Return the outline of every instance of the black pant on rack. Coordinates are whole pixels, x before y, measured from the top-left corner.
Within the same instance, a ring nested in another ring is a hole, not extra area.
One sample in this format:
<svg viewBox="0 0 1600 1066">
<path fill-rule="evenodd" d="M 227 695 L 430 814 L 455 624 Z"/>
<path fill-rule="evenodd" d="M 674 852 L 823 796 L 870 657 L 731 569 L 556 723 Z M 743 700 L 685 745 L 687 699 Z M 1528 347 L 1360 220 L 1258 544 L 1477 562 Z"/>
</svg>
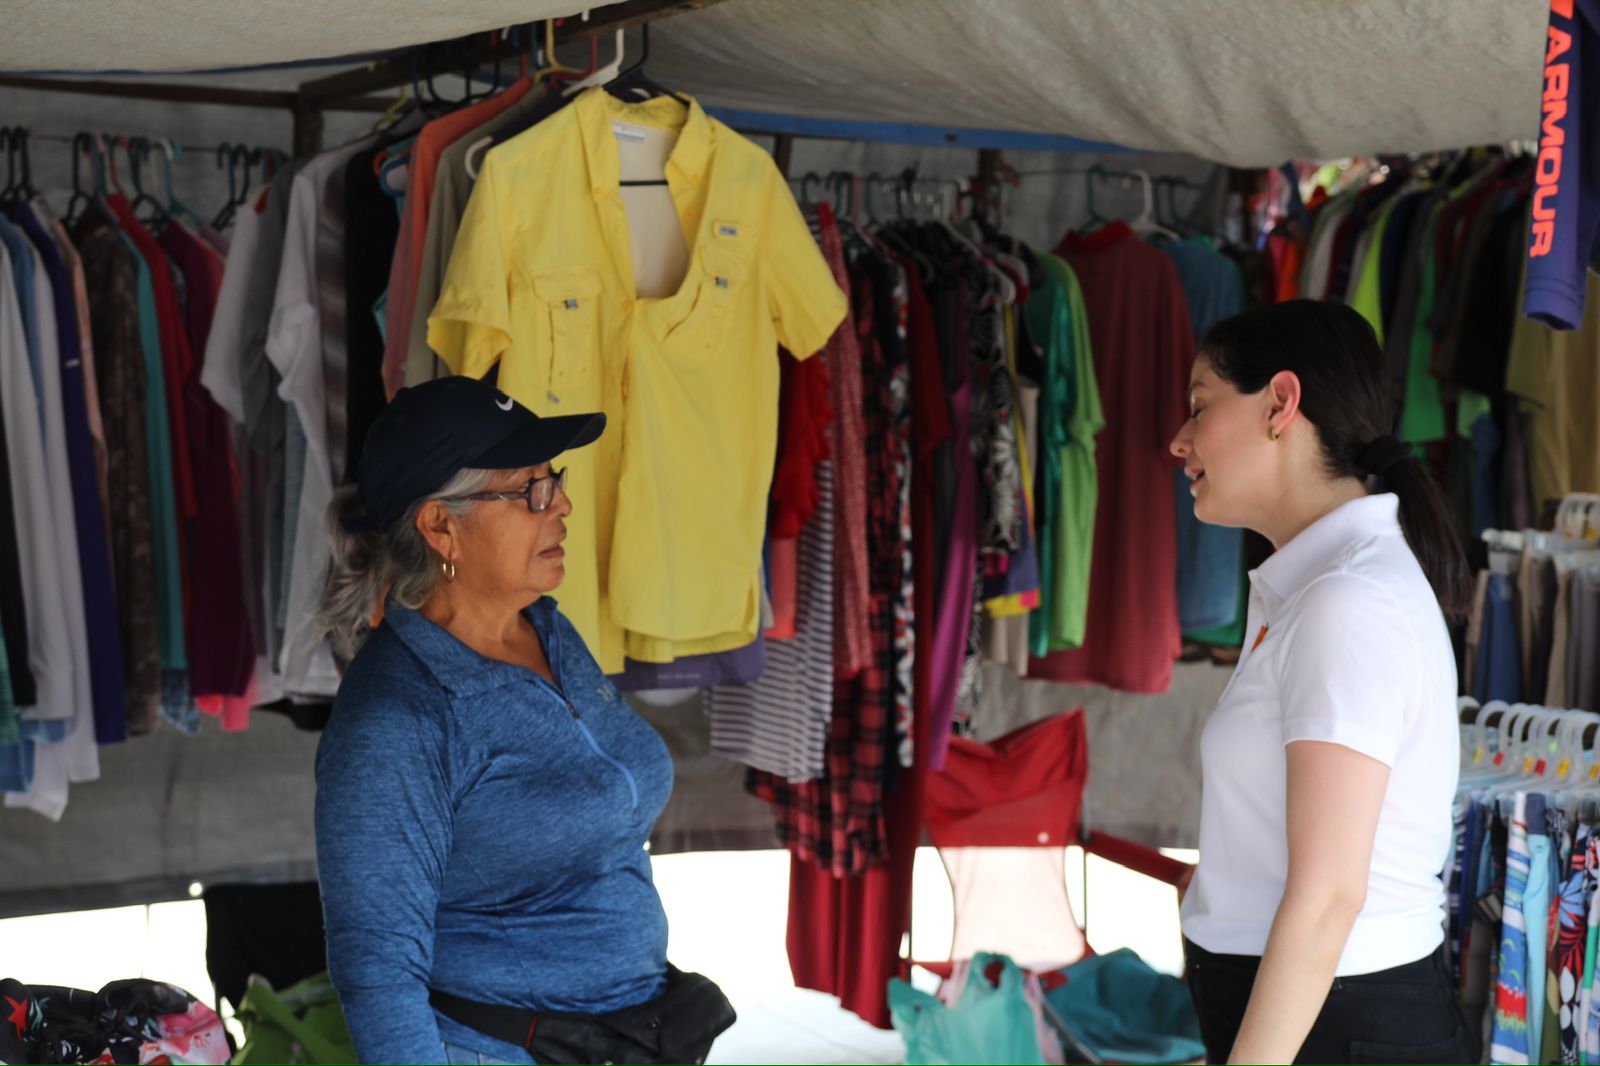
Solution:
<svg viewBox="0 0 1600 1066">
<path fill-rule="evenodd" d="M 1467 1030 L 1441 947 L 1436 953 L 1412 963 L 1371 974 L 1336 978 L 1324 1006 L 1295 1061 L 1299 1063 L 1478 1063 L 1479 1040 Z M 1210 1063 L 1226 1062 L 1239 1030 L 1260 963 L 1260 957 L 1214 954 L 1185 939 L 1186 973 Z"/>
</svg>

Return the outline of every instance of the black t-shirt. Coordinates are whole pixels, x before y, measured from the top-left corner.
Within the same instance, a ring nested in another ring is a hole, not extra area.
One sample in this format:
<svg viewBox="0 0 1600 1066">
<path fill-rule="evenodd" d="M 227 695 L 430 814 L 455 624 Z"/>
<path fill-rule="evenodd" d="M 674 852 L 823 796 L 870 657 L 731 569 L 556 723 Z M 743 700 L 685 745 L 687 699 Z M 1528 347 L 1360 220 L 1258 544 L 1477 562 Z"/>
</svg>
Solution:
<svg viewBox="0 0 1600 1066">
<path fill-rule="evenodd" d="M 346 482 L 353 482 L 357 475 L 366 433 L 386 404 L 382 374 L 385 343 L 374 314 L 374 306 L 388 287 L 390 267 L 399 234 L 399 214 L 394 200 L 382 191 L 373 165 L 379 146 L 355 155 L 347 164 L 345 178 L 345 227 L 346 344 L 348 360 Z M 389 329 L 409 329 L 409 323 L 390 322 Z"/>
<path fill-rule="evenodd" d="M 1516 290 L 1524 238 L 1524 197 L 1502 194 L 1492 206 L 1496 213 L 1468 279 L 1461 314 L 1460 338 L 1453 369 L 1453 379 L 1459 384 L 1495 399 L 1504 395 L 1507 360 L 1517 303 Z"/>
</svg>

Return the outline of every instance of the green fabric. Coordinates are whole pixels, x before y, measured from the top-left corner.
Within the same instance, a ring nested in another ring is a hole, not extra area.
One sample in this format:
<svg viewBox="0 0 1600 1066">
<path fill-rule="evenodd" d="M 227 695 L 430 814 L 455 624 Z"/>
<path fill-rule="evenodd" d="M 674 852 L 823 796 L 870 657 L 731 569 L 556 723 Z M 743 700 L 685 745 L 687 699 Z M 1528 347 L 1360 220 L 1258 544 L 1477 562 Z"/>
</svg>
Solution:
<svg viewBox="0 0 1600 1066">
<path fill-rule="evenodd" d="M 887 995 L 892 1024 L 906 1042 L 905 1063 L 932 1066 L 966 1063 L 1043 1064 L 1047 1061 L 1039 1040 L 1035 1012 L 1026 994 L 1026 974 L 1013 960 L 1003 955 L 977 953 L 970 962 L 966 983 L 955 1006 L 947 1006 L 940 998 L 919 990 L 897 977 L 890 980 Z M 993 986 L 985 976 L 993 962 L 1000 965 L 998 981 Z"/>
<path fill-rule="evenodd" d="M 1470 439 L 1472 425 L 1480 416 L 1491 413 L 1492 406 L 1489 398 L 1480 393 L 1466 389 L 1461 389 L 1458 399 L 1456 429 L 1457 435 L 1465 439 Z"/>
<path fill-rule="evenodd" d="M 1440 440 L 1446 436 L 1445 413 L 1438 382 L 1431 372 L 1431 358 L 1434 339 L 1427 325 L 1434 309 L 1436 290 L 1436 271 L 1433 236 L 1439 208 L 1435 206 L 1426 223 L 1422 235 L 1424 254 L 1415 316 L 1411 325 L 1411 339 L 1405 393 L 1400 426 L 1400 438 L 1408 442 L 1423 443 Z"/>
<path fill-rule="evenodd" d="M 8 658 L 4 643 L 0 640 L 0 745 L 16 745 L 20 740 L 12 687 L 10 681 Z"/>
<path fill-rule="evenodd" d="M 1062 416 L 1070 386 L 1070 347 L 1060 339 L 1068 334 L 1065 292 L 1049 278 L 1034 288 L 1025 307 L 1031 336 L 1040 351 L 1045 370 L 1036 407 L 1037 463 L 1034 504 L 1035 541 L 1039 572 L 1040 602 L 1029 618 L 1029 653 L 1039 656 L 1049 653 L 1049 614 L 1054 591 L 1055 546 L 1054 525 L 1056 517 L 1061 475 L 1061 442 L 1065 434 L 1065 420 Z"/>
<path fill-rule="evenodd" d="M 358 1060 L 336 993 L 326 972 L 307 979 L 276 993 L 262 978 L 252 976 L 236 1015 L 245 1032 L 245 1043 L 232 1060 L 235 1064 L 356 1064 Z"/>
<path fill-rule="evenodd" d="M 1087 313 L 1076 275 L 1065 261 L 1052 255 L 1038 256 L 1048 280 L 1028 303 L 1029 327 L 1044 349 L 1047 384 L 1040 397 L 1039 450 L 1041 465 L 1038 544 L 1040 559 L 1041 604 L 1030 618 L 1030 650 L 1036 655 L 1080 647 L 1084 641 L 1098 489 L 1095 437 L 1105 425 L 1092 355 Z"/>
<path fill-rule="evenodd" d="M 1194 1001 L 1179 978 L 1157 972 L 1130 949 L 1123 948 L 1105 955 L 1090 956 L 1059 971 L 1068 978 L 1045 992 L 1046 1001 L 1075 1045 L 1094 1055 L 1094 1061 L 1153 1064 L 1198 1061 L 1206 1054 Z"/>
<path fill-rule="evenodd" d="M 1371 228 L 1371 234 L 1365 246 L 1365 258 L 1359 266 L 1359 275 L 1351 306 L 1374 327 L 1380 346 L 1384 343 L 1384 330 L 1379 268 L 1385 232 L 1390 218 L 1389 211 L 1393 204 L 1392 198 L 1384 207 L 1380 215 Z"/>
<path fill-rule="evenodd" d="M 137 271 L 137 296 L 146 381 L 145 425 L 149 474 L 149 501 L 157 607 L 157 630 L 160 665 L 163 670 L 187 670 L 182 596 L 176 486 L 172 464 L 172 450 L 158 314 L 149 265 L 130 238 L 122 237 L 134 255 Z"/>
</svg>

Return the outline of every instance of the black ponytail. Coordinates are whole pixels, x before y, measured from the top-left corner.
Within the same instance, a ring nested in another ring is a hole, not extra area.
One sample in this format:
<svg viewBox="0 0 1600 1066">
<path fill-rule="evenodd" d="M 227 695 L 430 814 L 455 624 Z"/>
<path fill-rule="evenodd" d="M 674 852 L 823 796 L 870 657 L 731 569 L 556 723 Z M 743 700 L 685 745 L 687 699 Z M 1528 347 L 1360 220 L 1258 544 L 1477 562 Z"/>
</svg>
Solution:
<svg viewBox="0 0 1600 1066">
<path fill-rule="evenodd" d="M 1301 382 L 1300 409 L 1316 429 L 1330 478 L 1353 477 L 1397 494 L 1401 528 L 1447 616 L 1460 620 L 1469 610 L 1472 587 L 1464 553 L 1441 489 L 1421 462 L 1390 437 L 1394 423 L 1387 406 L 1382 349 L 1370 324 L 1355 310 L 1330 302 L 1298 300 L 1257 308 L 1216 323 L 1207 333 L 1201 349 L 1216 374 L 1244 394 L 1260 393 L 1278 372 L 1293 371 Z"/>
</svg>

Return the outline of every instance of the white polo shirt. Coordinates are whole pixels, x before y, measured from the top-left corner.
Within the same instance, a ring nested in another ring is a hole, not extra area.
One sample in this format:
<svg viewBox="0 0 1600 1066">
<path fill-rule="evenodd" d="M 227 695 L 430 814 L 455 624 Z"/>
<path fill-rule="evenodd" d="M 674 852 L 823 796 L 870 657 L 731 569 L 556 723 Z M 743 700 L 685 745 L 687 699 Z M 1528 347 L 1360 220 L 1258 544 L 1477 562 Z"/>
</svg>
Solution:
<svg viewBox="0 0 1600 1066">
<path fill-rule="evenodd" d="M 1338 977 L 1376 972 L 1426 957 L 1442 943 L 1446 901 L 1441 876 L 1454 841 L 1451 808 L 1459 766 L 1455 659 L 1440 605 L 1398 525 L 1398 497 L 1387 493 L 1349 502 L 1313 524 L 1254 571 L 1243 655 L 1201 737 L 1203 791 L 1199 867 L 1181 909 L 1184 936 L 1209 952 L 1261 956 L 1286 883 L 1288 860 L 1286 817 L 1286 745 L 1299 740 L 1330 741 L 1377 759 L 1392 768 L 1374 843 L 1366 900 L 1336 969 Z"/>
</svg>

